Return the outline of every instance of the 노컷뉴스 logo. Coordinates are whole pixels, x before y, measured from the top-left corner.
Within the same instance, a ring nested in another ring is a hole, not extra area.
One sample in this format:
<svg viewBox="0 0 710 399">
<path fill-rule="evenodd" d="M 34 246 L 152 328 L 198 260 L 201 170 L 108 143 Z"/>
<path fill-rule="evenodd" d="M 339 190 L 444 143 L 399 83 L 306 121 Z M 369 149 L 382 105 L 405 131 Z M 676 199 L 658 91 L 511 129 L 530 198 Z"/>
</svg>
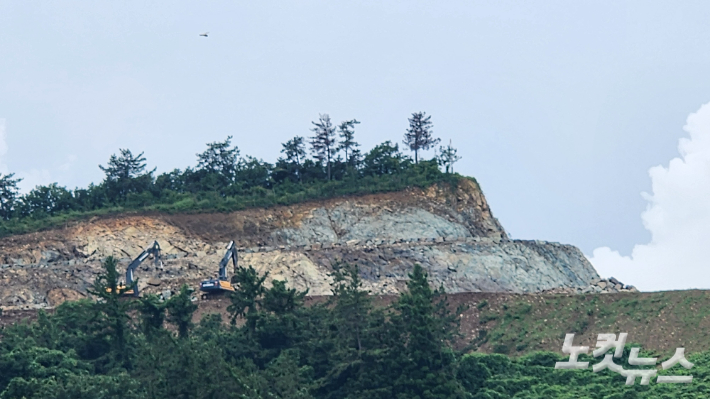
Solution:
<svg viewBox="0 0 710 399">
<path fill-rule="evenodd" d="M 595 358 L 605 354 L 602 361 L 592 366 L 594 373 L 607 369 L 626 377 L 626 385 L 634 385 L 636 378 L 641 377 L 641 385 L 648 385 L 650 381 L 657 373 L 657 369 L 624 369 L 622 365 L 614 363 L 613 358 L 618 358 L 622 356 L 628 333 L 620 333 L 617 341 L 615 334 L 599 334 L 596 345 L 597 349 L 592 353 Z M 555 363 L 555 369 L 587 369 L 590 362 L 580 362 L 577 357 L 581 354 L 588 354 L 589 346 L 573 346 L 574 334 L 566 334 L 562 352 L 569 355 L 569 360 L 565 362 L 559 362 Z M 684 348 L 677 348 L 674 355 L 668 360 L 661 363 L 662 369 L 666 370 L 678 364 L 687 369 L 689 369 L 694 365 L 685 359 Z M 657 358 L 638 358 L 640 348 L 631 348 L 628 363 L 634 366 L 656 366 Z M 657 376 L 656 383 L 691 383 L 693 375 L 684 375 L 682 376 Z M 611 348 L 615 349 L 614 354 L 606 354 Z"/>
</svg>

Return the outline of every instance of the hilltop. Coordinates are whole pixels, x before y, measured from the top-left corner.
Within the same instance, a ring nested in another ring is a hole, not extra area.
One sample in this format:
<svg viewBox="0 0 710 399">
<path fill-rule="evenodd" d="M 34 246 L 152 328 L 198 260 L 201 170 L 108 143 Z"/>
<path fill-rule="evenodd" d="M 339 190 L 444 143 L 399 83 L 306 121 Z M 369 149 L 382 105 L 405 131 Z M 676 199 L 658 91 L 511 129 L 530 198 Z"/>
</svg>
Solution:
<svg viewBox="0 0 710 399">
<path fill-rule="evenodd" d="M 214 275 L 227 243 L 234 239 L 239 249 L 240 263 L 270 274 L 270 278 L 286 279 L 289 285 L 314 295 L 330 294 L 332 266 L 339 260 L 359 265 L 365 288 L 376 294 L 395 294 L 401 291 L 414 264 L 420 263 L 429 274 L 432 285 L 443 285 L 448 292 L 500 292 L 521 293 L 563 288 L 582 290 L 599 279 L 597 273 L 581 252 L 573 246 L 539 241 L 511 240 L 492 213 L 479 186 L 474 180 L 462 178 L 456 184 L 438 183 L 425 188 L 412 187 L 396 192 L 333 198 L 290 205 L 222 213 L 120 215 L 98 217 L 62 228 L 0 238 L 1 263 L 0 274 L 5 288 L 0 295 L 0 305 L 6 307 L 52 307 L 64 300 L 84 297 L 100 267 L 101 260 L 110 255 L 120 259 L 123 267 L 155 239 L 159 242 L 165 256 L 164 268 L 157 268 L 147 261 L 137 271 L 140 288 L 148 293 L 175 290 L 185 282 L 196 288 L 199 281 Z"/>
</svg>

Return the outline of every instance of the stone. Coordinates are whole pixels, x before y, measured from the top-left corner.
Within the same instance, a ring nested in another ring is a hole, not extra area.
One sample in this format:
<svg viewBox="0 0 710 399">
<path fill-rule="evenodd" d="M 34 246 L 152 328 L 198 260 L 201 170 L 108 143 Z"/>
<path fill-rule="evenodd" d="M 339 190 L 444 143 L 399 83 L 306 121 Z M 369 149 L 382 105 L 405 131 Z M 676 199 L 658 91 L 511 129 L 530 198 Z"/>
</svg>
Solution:
<svg viewBox="0 0 710 399">
<path fill-rule="evenodd" d="M 162 281 L 159 279 L 155 277 L 152 277 L 147 280 L 147 284 L 153 286 L 158 286 L 162 284 Z"/>
<path fill-rule="evenodd" d="M 47 294 L 47 301 L 49 305 L 55 307 L 61 304 L 66 301 L 75 301 L 85 297 L 85 295 L 75 290 L 66 288 L 57 288 L 50 290 Z"/>
<path fill-rule="evenodd" d="M 47 263 L 54 262 L 60 259 L 61 255 L 59 252 L 51 250 L 46 250 L 41 252 L 41 257 L 40 262 L 43 263 Z"/>
</svg>

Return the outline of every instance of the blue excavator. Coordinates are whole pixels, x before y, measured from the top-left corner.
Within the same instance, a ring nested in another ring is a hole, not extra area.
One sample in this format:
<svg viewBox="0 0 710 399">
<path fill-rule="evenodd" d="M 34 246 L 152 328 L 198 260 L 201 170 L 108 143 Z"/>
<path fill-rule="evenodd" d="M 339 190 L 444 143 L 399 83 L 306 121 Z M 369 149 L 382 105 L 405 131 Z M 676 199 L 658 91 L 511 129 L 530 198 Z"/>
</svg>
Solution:
<svg viewBox="0 0 710 399">
<path fill-rule="evenodd" d="M 227 276 L 226 268 L 230 261 L 232 260 L 235 270 L 238 264 L 238 260 L 237 249 L 233 240 L 231 241 L 227 247 L 227 251 L 220 262 L 219 267 L 219 275 L 215 278 L 205 280 L 200 283 L 200 289 L 203 293 L 201 298 L 205 299 L 212 295 L 221 294 L 228 292 L 234 292 L 235 290 Z"/>
<path fill-rule="evenodd" d="M 126 275 L 125 284 L 119 283 L 117 287 L 122 296 L 127 297 L 139 297 L 139 289 L 136 283 L 134 287 L 134 270 L 146 259 L 152 255 L 154 258 L 155 266 L 157 267 L 162 266 L 161 253 L 160 247 L 157 241 L 154 241 L 152 245 L 147 248 L 132 261 L 128 266 L 126 270 Z"/>
</svg>

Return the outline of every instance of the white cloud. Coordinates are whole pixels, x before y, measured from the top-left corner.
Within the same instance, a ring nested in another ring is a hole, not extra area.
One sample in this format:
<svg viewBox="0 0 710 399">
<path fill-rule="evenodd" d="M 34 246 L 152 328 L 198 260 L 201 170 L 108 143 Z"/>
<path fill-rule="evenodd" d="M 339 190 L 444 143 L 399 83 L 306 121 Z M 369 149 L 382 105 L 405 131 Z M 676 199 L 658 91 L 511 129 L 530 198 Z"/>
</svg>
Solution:
<svg viewBox="0 0 710 399">
<path fill-rule="evenodd" d="M 710 288 L 710 192 L 710 102 L 689 116 L 684 129 L 691 137 L 679 139 L 679 150 L 681 157 L 672 159 L 667 167 L 661 166 L 652 167 L 649 171 L 652 183 L 652 194 L 642 193 L 643 198 L 648 201 L 647 208 L 641 215 L 643 224 L 651 233 L 651 243 L 635 245 L 630 256 L 623 256 L 607 247 L 595 249 L 590 260 L 601 276 L 613 276 L 625 283 L 634 285 L 642 290 L 649 291 L 698 288 Z"/>
</svg>

